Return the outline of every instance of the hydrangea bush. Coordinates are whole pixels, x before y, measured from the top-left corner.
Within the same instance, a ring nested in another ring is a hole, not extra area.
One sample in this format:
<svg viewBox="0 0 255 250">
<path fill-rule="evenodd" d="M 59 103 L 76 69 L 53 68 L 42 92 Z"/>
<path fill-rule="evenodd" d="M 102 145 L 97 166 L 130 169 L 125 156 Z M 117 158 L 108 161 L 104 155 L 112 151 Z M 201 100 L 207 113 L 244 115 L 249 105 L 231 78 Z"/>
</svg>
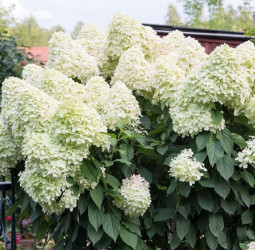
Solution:
<svg viewBox="0 0 255 250">
<path fill-rule="evenodd" d="M 121 13 L 113 17 L 106 33 L 92 25 L 84 25 L 76 40 L 61 32 L 55 33 L 50 40 L 50 60 L 44 68 L 31 64 L 23 69 L 22 79 L 12 77 L 3 81 L 0 123 L 0 174 L 5 175 L 10 172 L 15 176 L 18 200 L 9 212 L 19 211 L 21 217 L 31 217 L 37 240 L 54 239 L 56 249 L 72 250 L 89 249 L 196 249 L 200 250 L 209 249 L 254 249 L 255 241 L 254 213 L 255 207 L 255 133 L 255 48 L 251 42 L 246 42 L 235 48 L 224 45 L 219 46 L 209 56 L 197 41 L 176 30 L 162 39 L 149 27 L 144 26 L 128 15 Z"/>
</svg>

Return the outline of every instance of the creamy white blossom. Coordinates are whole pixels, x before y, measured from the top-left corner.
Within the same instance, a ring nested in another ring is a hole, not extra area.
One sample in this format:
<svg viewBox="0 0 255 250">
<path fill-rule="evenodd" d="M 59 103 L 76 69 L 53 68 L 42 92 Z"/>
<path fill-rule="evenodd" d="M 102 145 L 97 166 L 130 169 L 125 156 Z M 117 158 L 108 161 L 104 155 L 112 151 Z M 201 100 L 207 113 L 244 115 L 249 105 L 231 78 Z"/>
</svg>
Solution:
<svg viewBox="0 0 255 250">
<path fill-rule="evenodd" d="M 178 179 L 182 182 L 188 182 L 191 187 L 196 181 L 199 181 L 204 174 L 203 171 L 207 171 L 203 163 L 200 162 L 193 158 L 193 153 L 191 149 L 185 149 L 181 151 L 181 153 L 170 162 L 170 168 L 169 172 L 170 176 L 174 177 Z"/>
<path fill-rule="evenodd" d="M 255 250 L 255 243 L 253 240 L 251 243 L 250 241 L 247 245 L 248 249 L 247 247 L 247 250 Z"/>
<path fill-rule="evenodd" d="M 20 158 L 20 154 L 19 149 L 14 141 L 10 130 L 4 122 L 1 114 L 0 117 L 0 175 L 5 175 L 7 174 L 9 169 L 15 167 L 17 162 Z"/>
<path fill-rule="evenodd" d="M 77 38 L 80 44 L 84 47 L 85 47 L 88 53 L 96 58 L 100 71 L 104 68 L 106 63 L 107 63 L 108 58 L 105 52 L 107 40 L 106 34 L 100 29 L 96 26 L 91 24 L 87 24 L 83 25 L 79 33 Z"/>
<path fill-rule="evenodd" d="M 23 69 L 22 74 L 22 78 L 27 82 L 36 87 L 41 88 L 42 81 L 43 75 L 43 71 L 44 71 L 43 67 L 39 66 L 35 64 L 27 64 Z"/>
<path fill-rule="evenodd" d="M 110 94 L 110 88 L 109 84 L 105 81 L 103 77 L 96 76 L 91 78 L 90 78 L 85 87 L 86 95 L 85 93 L 86 101 L 87 103 L 91 105 L 101 114 L 107 102 L 109 94 Z"/>
<path fill-rule="evenodd" d="M 149 184 L 144 178 L 139 175 L 133 175 L 129 178 L 127 178 L 123 180 L 122 185 L 119 191 L 120 195 L 123 197 L 119 197 L 115 198 L 114 203 L 117 207 L 123 210 L 125 214 L 130 216 L 133 217 L 138 217 L 144 214 L 149 207 L 151 202 L 151 198 L 149 188 Z"/>
<path fill-rule="evenodd" d="M 243 168 L 247 168 L 248 166 L 248 164 L 255 164 L 255 138 L 253 135 L 247 142 L 246 140 L 247 145 L 240 153 L 239 151 L 236 160 L 240 162 L 240 164 L 239 166 Z"/>
<path fill-rule="evenodd" d="M 110 94 L 108 98 L 107 102 L 104 108 L 103 117 L 104 121 L 108 128 L 112 130 L 116 130 L 118 124 L 121 124 L 132 129 L 137 129 L 140 122 L 141 111 L 138 103 L 136 99 L 131 90 L 127 88 L 125 84 L 119 81 L 111 87 Z"/>
<path fill-rule="evenodd" d="M 69 102 L 62 102 L 59 107 L 54 116 L 52 123 L 52 137 L 58 141 L 64 143 L 68 145 L 81 146 L 88 149 L 91 145 L 95 145 L 99 147 L 108 148 L 109 144 L 108 137 L 102 133 L 107 132 L 107 128 L 103 125 L 103 122 L 100 116 L 93 107 L 85 104 L 79 103 Z"/>
<path fill-rule="evenodd" d="M 60 71 L 69 77 L 73 78 L 77 78 L 79 80 L 84 83 L 92 76 L 99 74 L 96 58 L 88 54 L 86 48 L 81 45 L 78 40 L 73 40 L 69 35 L 62 32 L 55 32 L 49 42 L 50 49 L 49 52 L 49 59 L 47 67 L 56 69 Z"/>
<path fill-rule="evenodd" d="M 251 86 L 246 77 L 243 67 L 240 67 L 240 63 L 235 49 L 231 48 L 227 45 L 223 45 L 219 46 L 209 55 L 208 60 L 206 60 L 199 70 L 195 71 L 189 78 L 188 84 L 190 85 L 190 91 L 196 103 L 207 103 L 218 102 L 236 110 L 238 113 L 240 109 L 244 107 L 245 103 L 249 97 L 251 93 Z"/>
<path fill-rule="evenodd" d="M 185 39 L 185 38 L 184 34 L 180 31 L 179 30 L 175 30 L 171 32 L 168 35 L 164 36 L 161 40 L 161 53 L 162 55 L 166 55 L 170 53 L 178 52 L 180 47 L 181 47 Z"/>
<path fill-rule="evenodd" d="M 159 56 L 155 62 L 155 92 L 153 98 L 153 102 L 157 103 L 160 102 L 164 102 L 166 105 L 170 106 L 171 103 L 174 96 L 174 94 L 177 90 L 183 83 L 185 79 L 185 70 L 182 69 L 178 64 L 178 55 L 177 53 L 173 53 L 166 56 Z"/>
<path fill-rule="evenodd" d="M 184 85 L 176 91 L 170 107 L 169 113 L 170 113 L 172 119 L 173 127 L 174 131 L 183 136 L 191 135 L 192 137 L 202 131 L 207 131 L 216 132 L 217 129 L 222 130 L 225 126 L 225 122 L 223 118 L 220 124 L 215 124 L 212 118 L 212 114 L 211 110 L 215 107 L 214 103 L 205 104 L 197 103 L 193 102 L 189 95 L 191 93 L 188 85 Z"/>
<path fill-rule="evenodd" d="M 130 16 L 124 13 L 120 13 L 115 15 L 111 21 L 108 26 L 107 39 L 107 47 L 106 52 L 109 57 L 113 60 L 118 60 L 124 51 L 134 46 L 140 47 L 145 54 L 146 59 L 152 59 L 156 57 L 159 53 L 160 49 L 160 39 L 152 28 L 143 26 L 143 25 Z"/>
<path fill-rule="evenodd" d="M 117 81 L 120 81 L 126 84 L 127 87 L 133 90 L 138 94 L 147 97 L 152 96 L 152 94 L 154 83 L 154 69 L 153 65 L 148 62 L 145 58 L 144 54 L 139 47 L 132 47 L 126 51 L 121 55 L 118 66 L 117 66 L 113 76 L 111 84 L 113 84 Z"/>
</svg>

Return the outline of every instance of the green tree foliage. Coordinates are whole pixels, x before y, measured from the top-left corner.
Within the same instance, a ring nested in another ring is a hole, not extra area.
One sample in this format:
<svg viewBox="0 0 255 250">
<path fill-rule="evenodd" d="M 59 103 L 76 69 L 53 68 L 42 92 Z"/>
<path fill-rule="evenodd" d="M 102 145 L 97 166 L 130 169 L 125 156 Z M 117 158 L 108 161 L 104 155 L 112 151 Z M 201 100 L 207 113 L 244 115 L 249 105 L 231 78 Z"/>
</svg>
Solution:
<svg viewBox="0 0 255 250">
<path fill-rule="evenodd" d="M 75 24 L 74 28 L 71 33 L 71 37 L 74 39 L 76 39 L 81 29 L 81 27 L 85 24 L 81 21 L 79 21 Z"/>
<path fill-rule="evenodd" d="M 238 7 L 237 9 L 230 5 L 224 8 L 224 0 L 189 0 L 187 1 L 183 1 L 183 8 L 186 19 L 182 24 L 184 26 L 199 28 L 216 29 L 224 30 L 243 31 L 250 29 L 254 26 L 254 22 L 250 5 L 248 1 L 244 1 L 243 5 Z M 172 23 L 168 21 L 171 15 L 173 19 L 178 13 L 173 12 L 173 7 L 169 7 L 167 17 L 168 15 L 167 25 Z M 207 10 L 208 11 L 208 15 L 204 12 Z M 209 16 L 206 20 L 205 16 Z"/>
<path fill-rule="evenodd" d="M 181 21 L 180 15 L 179 14 L 176 8 L 172 3 L 171 5 L 169 5 L 168 9 L 167 20 L 167 24 L 170 25 L 174 25 L 178 26 L 182 24 Z"/>
<path fill-rule="evenodd" d="M 44 29 L 39 26 L 35 18 L 31 16 L 31 17 L 27 18 L 21 22 L 16 24 L 12 29 L 11 35 L 12 34 L 17 40 L 18 47 L 19 46 L 24 46 L 28 47 L 37 46 L 47 46 L 52 33 L 50 30 Z"/>
<path fill-rule="evenodd" d="M 18 49 L 16 41 L 14 37 L 7 36 L 1 33 L 0 38 L 0 86 L 3 81 L 6 77 L 13 76 L 20 77 L 23 68 L 27 63 L 34 62 L 34 61 L 28 53 L 27 55 L 20 49 Z"/>
</svg>

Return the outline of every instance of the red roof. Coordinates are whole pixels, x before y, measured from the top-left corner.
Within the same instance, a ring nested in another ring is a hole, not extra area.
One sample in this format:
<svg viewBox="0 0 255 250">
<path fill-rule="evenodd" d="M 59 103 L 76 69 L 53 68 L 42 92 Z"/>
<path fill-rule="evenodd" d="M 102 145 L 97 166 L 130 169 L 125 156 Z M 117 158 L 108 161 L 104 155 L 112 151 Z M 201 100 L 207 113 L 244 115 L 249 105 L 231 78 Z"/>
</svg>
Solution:
<svg viewBox="0 0 255 250">
<path fill-rule="evenodd" d="M 33 56 L 36 59 L 40 61 L 41 61 L 46 64 L 48 60 L 49 54 L 49 47 L 29 47 L 31 48 L 26 47 L 22 47 L 22 50 L 23 48 L 25 53 L 26 53 L 30 52 Z"/>
</svg>

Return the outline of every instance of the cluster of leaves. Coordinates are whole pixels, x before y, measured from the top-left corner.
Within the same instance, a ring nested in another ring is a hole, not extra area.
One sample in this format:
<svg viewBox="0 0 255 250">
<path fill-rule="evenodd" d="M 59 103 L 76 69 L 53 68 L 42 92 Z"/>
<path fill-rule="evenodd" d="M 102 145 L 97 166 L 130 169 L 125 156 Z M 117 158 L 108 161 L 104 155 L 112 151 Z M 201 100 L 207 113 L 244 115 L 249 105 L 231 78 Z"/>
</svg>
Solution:
<svg viewBox="0 0 255 250">
<path fill-rule="evenodd" d="M 4 79 L 10 76 L 12 76 L 21 77 L 21 73 L 25 65 L 32 62 L 35 62 L 31 54 L 25 54 L 24 51 L 18 48 L 17 45 L 16 41 L 14 37 L 7 36 L 3 33 L 1 34 L 0 35 L 0 85 L 4 80 Z"/>
<path fill-rule="evenodd" d="M 112 146 L 108 153 L 104 152 L 97 148 L 91 148 L 91 159 L 85 159 L 81 168 L 84 177 L 96 182 L 102 166 L 106 169 L 105 174 L 101 176 L 98 186 L 94 190 L 86 191 L 81 195 L 77 207 L 71 212 L 66 210 L 61 216 L 53 215 L 45 215 L 39 206 L 20 189 L 18 182 L 16 184 L 19 199 L 9 212 L 19 211 L 21 217 L 31 217 L 33 229 L 39 242 L 46 235 L 48 240 L 53 238 L 56 244 L 54 249 L 104 249 L 109 247 L 113 249 L 213 249 L 246 249 L 247 242 L 255 240 L 255 230 L 253 222 L 255 205 L 254 177 L 255 171 L 250 165 L 248 169 L 240 169 L 235 159 L 239 151 L 247 145 L 245 141 L 254 131 L 242 117 L 234 117 L 231 111 L 227 110 L 223 107 L 227 128 L 214 134 L 209 132 L 202 132 L 194 138 L 181 138 L 173 130 L 170 117 L 166 107 L 153 105 L 141 98 L 139 100 L 143 113 L 141 120 L 143 129 L 147 132 L 142 135 L 135 135 L 120 126 L 118 130 L 109 134 Z M 113 199 L 119 196 L 118 190 L 121 180 L 132 175 L 133 173 L 142 175 L 150 184 L 152 204 L 144 216 L 135 219 L 128 216 L 114 206 Z M 192 187 L 169 176 L 169 162 L 185 148 L 191 148 L 195 154 L 195 158 L 205 164 L 207 171 L 201 180 L 195 183 Z M 216 124 L 223 118 L 220 105 L 216 105 L 219 110 L 212 110 L 212 116 Z M 77 189 L 75 181 L 70 177 L 73 191 Z M 14 170 L 17 176 L 23 167 L 21 162 L 20 167 Z"/>
</svg>

